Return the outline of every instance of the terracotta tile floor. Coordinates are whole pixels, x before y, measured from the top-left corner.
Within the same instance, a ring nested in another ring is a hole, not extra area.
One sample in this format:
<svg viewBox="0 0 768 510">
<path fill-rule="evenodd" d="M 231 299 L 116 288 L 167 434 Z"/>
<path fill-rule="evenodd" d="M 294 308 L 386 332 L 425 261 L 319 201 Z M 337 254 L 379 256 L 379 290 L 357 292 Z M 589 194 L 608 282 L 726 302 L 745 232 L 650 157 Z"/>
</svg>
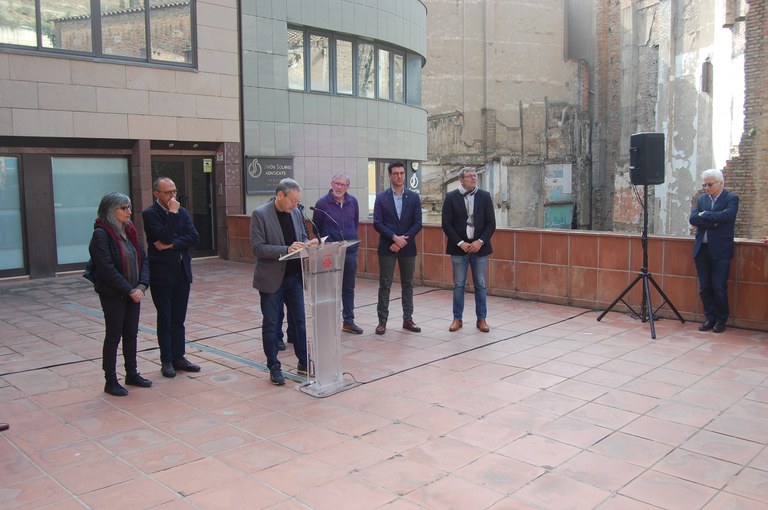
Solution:
<svg viewBox="0 0 768 510">
<path fill-rule="evenodd" d="M 204 366 L 201 373 L 166 379 L 160 376 L 151 300 L 143 305 L 139 350 L 141 372 L 155 382 L 152 389 L 129 387 L 130 395 L 121 399 L 104 395 L 100 361 L 103 326 L 98 300 L 87 282 L 76 274 L 45 280 L 0 282 L 0 421 L 12 424 L 0 437 L 0 509 L 352 509 L 602 509 L 768 509 L 768 333 L 729 329 L 723 334 L 699 333 L 695 324 L 665 320 L 656 322 L 657 340 L 651 341 L 649 325 L 613 312 L 597 323 L 597 311 L 491 297 L 489 302 L 491 333 L 478 332 L 470 315 L 463 330 L 450 334 L 451 294 L 448 290 L 417 288 L 415 320 L 424 330 L 418 335 L 400 329 L 399 286 L 395 285 L 388 332 L 375 336 L 377 282 L 358 279 L 356 322 L 365 329 L 365 335 L 342 334 L 343 369 L 358 385 L 321 400 L 300 392 L 295 357 L 288 351 L 280 355 L 290 381 L 283 387 L 273 387 L 264 371 L 258 293 L 250 287 L 252 266 L 212 259 L 194 261 L 195 276 L 188 320 L 188 357 Z M 474 309 L 468 294 L 467 312 Z"/>
</svg>

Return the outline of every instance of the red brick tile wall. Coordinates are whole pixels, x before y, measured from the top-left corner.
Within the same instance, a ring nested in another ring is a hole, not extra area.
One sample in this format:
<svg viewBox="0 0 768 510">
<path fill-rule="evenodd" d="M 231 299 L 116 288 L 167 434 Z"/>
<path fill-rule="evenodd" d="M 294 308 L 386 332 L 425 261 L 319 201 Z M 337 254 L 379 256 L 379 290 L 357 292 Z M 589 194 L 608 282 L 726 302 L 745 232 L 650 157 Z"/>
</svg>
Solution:
<svg viewBox="0 0 768 510">
<path fill-rule="evenodd" d="M 566 230 L 498 229 L 493 238 L 494 253 L 490 257 L 487 279 L 488 291 L 491 295 L 545 302 L 599 310 L 605 310 L 638 275 L 643 263 L 642 241 L 639 235 L 606 232 Z M 702 315 L 695 270 L 692 258 L 693 238 L 653 236 L 648 241 L 648 271 L 670 300 L 686 320 L 701 321 Z M 730 323 L 734 326 L 768 331 L 768 309 L 765 305 L 765 297 L 768 293 L 768 248 L 755 241 L 737 241 L 735 256 L 731 269 L 729 288 L 732 309 Z M 445 238 L 439 225 L 426 225 L 416 239 L 419 255 L 417 261 L 416 284 L 447 289 L 452 288 L 452 271 L 449 257 L 445 253 Z M 361 222 L 359 231 L 360 243 L 358 277 L 378 280 L 377 234 L 371 222 Z M 228 216 L 231 260 L 252 263 L 248 234 L 250 217 L 245 215 Z M 639 312 L 642 296 L 642 286 L 638 282 L 624 299 Z M 651 292 L 654 309 L 663 303 L 661 298 L 653 287 Z M 667 305 L 658 312 L 662 317 L 676 318 Z M 613 310 L 626 313 L 627 308 L 620 303 Z"/>
</svg>

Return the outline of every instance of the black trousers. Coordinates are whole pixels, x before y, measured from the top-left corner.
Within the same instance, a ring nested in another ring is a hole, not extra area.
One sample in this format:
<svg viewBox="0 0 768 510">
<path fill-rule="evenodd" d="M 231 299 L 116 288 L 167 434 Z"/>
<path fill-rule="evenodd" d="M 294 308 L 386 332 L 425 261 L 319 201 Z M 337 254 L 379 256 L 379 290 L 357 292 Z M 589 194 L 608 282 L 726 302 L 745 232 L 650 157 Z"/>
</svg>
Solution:
<svg viewBox="0 0 768 510">
<path fill-rule="evenodd" d="M 116 362 L 118 346 L 121 340 L 126 374 L 137 372 L 137 339 L 140 311 L 140 304 L 127 297 L 108 297 L 99 295 L 105 320 L 106 331 L 103 346 L 103 368 L 106 380 L 110 381 L 116 379 Z"/>
</svg>

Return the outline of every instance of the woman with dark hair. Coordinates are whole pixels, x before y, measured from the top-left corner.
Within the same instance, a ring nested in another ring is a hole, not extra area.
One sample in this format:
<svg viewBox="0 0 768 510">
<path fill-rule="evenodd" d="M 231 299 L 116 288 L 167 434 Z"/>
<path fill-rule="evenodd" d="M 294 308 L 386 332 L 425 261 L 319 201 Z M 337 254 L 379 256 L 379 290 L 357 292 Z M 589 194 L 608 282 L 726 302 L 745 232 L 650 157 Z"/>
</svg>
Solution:
<svg viewBox="0 0 768 510">
<path fill-rule="evenodd" d="M 106 381 L 104 391 L 113 396 L 125 396 L 129 392 L 118 383 L 116 369 L 117 350 L 122 337 L 125 373 L 125 384 L 148 388 L 152 386 L 152 382 L 142 377 L 137 370 L 137 339 L 140 310 L 140 303 L 149 284 L 149 269 L 146 254 L 131 219 L 131 203 L 129 197 L 118 192 L 110 192 L 103 197 L 100 203 L 89 250 L 93 263 L 94 287 L 99 296 L 104 315 L 106 330 L 103 348 L 103 368 Z"/>
</svg>

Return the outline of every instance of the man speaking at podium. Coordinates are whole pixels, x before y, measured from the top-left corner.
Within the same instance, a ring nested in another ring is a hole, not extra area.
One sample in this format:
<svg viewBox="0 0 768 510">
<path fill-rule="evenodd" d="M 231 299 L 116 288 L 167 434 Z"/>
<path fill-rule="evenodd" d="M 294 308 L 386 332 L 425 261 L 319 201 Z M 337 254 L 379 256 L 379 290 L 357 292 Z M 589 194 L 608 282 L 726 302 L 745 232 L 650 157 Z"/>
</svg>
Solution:
<svg viewBox="0 0 768 510">
<path fill-rule="evenodd" d="M 283 304 L 288 308 L 287 318 L 294 321 L 293 328 L 296 334 L 293 345 L 298 360 L 297 371 L 300 375 L 307 375 L 307 357 L 306 326 L 301 262 L 300 258 L 280 262 L 279 257 L 318 243 L 317 239 L 309 240 L 304 227 L 303 217 L 298 208 L 301 198 L 301 188 L 295 180 L 286 177 L 278 183 L 275 197 L 253 211 L 250 226 L 250 239 L 251 249 L 256 259 L 253 281 L 253 287 L 259 291 L 262 316 L 262 341 L 272 384 L 283 385 L 285 381 L 278 358 L 278 340 L 282 324 L 278 322 Z"/>
<path fill-rule="evenodd" d="M 327 237 L 326 242 L 358 240 L 359 209 L 358 200 L 347 192 L 350 185 L 350 177 L 345 174 L 335 174 L 331 181 L 331 188 L 327 194 L 319 198 L 313 210 L 313 225 L 317 237 Z M 342 331 L 362 335 L 363 329 L 356 325 L 354 319 L 355 280 L 358 264 L 358 244 L 347 248 L 346 252 L 342 284 L 342 318 L 343 322 Z"/>
</svg>

